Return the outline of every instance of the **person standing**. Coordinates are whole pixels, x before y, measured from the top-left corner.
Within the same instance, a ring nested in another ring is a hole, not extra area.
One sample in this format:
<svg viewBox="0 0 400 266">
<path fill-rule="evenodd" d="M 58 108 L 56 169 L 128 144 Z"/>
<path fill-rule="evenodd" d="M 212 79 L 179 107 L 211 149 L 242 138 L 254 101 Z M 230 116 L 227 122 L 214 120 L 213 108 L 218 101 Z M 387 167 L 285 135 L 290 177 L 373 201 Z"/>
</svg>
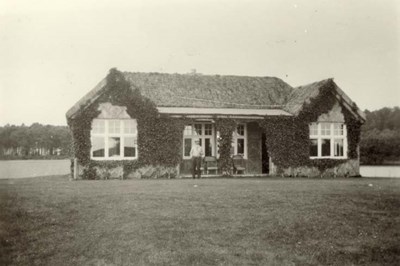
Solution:
<svg viewBox="0 0 400 266">
<path fill-rule="evenodd" d="M 201 179 L 201 164 L 202 158 L 204 155 L 204 153 L 202 148 L 200 145 L 200 141 L 201 140 L 197 139 L 193 142 L 195 142 L 195 145 L 191 148 L 190 155 L 192 159 L 192 176 L 194 180 L 195 178 L 196 173 L 197 174 L 199 179 L 200 177 Z"/>
</svg>

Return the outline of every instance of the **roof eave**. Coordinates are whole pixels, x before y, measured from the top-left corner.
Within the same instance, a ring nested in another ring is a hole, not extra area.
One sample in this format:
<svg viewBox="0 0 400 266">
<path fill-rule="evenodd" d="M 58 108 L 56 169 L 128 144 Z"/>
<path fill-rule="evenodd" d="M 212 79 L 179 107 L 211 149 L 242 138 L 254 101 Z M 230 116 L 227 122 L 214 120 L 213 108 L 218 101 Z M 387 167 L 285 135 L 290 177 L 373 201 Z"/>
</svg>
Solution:
<svg viewBox="0 0 400 266">
<path fill-rule="evenodd" d="M 260 117 L 262 118 L 266 116 L 291 116 L 293 115 L 281 109 L 252 109 L 230 108 L 199 108 L 177 107 L 165 107 L 157 106 L 158 112 L 161 114 L 165 114 L 171 116 L 175 116 L 186 117 L 190 116 L 205 117 Z"/>
<path fill-rule="evenodd" d="M 358 118 L 363 123 L 365 123 L 366 119 L 366 117 L 365 113 L 358 108 L 358 107 L 350 98 L 337 84 L 332 81 L 334 83 L 336 91 L 337 92 L 336 96 L 339 100 L 342 99 L 344 103 L 350 112 Z"/>
<path fill-rule="evenodd" d="M 169 117 L 176 118 L 198 119 L 219 119 L 223 118 L 238 119 L 257 120 L 261 120 L 265 118 L 265 116 L 253 116 L 247 115 L 249 116 L 243 115 L 244 116 L 236 115 L 196 115 L 178 114 L 174 114 L 172 115 L 168 115 Z"/>
<path fill-rule="evenodd" d="M 67 111 L 66 116 L 67 120 L 70 119 L 74 119 L 76 115 L 81 108 L 85 108 L 87 107 L 95 101 L 100 95 L 101 90 L 103 89 L 106 84 L 106 78 L 104 78 L 91 90 L 76 103 Z"/>
</svg>

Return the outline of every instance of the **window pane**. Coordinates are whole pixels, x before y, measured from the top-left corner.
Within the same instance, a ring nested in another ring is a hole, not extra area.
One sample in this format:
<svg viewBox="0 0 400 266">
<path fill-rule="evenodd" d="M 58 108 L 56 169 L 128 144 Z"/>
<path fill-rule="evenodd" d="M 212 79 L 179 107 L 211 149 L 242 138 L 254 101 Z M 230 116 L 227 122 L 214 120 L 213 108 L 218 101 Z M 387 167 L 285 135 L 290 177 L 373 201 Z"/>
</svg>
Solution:
<svg viewBox="0 0 400 266">
<path fill-rule="evenodd" d="M 344 129 L 344 125 L 339 123 L 335 123 L 334 126 L 334 135 L 338 136 L 342 136 L 344 132 L 343 129 Z"/>
<path fill-rule="evenodd" d="M 334 156 L 338 156 L 339 157 L 344 156 L 344 150 L 343 139 L 335 139 L 334 142 Z"/>
<path fill-rule="evenodd" d="M 108 121 L 109 129 L 109 133 L 120 133 L 120 120 L 110 120 Z"/>
<path fill-rule="evenodd" d="M 244 136 L 244 125 L 238 125 L 237 128 L 237 134 L 241 136 Z"/>
<path fill-rule="evenodd" d="M 241 154 L 244 155 L 244 140 L 243 138 L 239 138 L 238 140 L 237 138 L 237 154 Z"/>
<path fill-rule="evenodd" d="M 330 156 L 331 154 L 331 145 L 330 147 L 331 140 L 329 139 L 322 139 L 322 152 L 321 156 Z"/>
<path fill-rule="evenodd" d="M 120 156 L 120 138 L 118 137 L 111 137 L 107 140 L 109 141 L 108 145 L 109 157 Z"/>
<path fill-rule="evenodd" d="M 210 138 L 206 138 L 205 141 L 205 156 L 212 156 L 212 149 L 211 140 Z"/>
<path fill-rule="evenodd" d="M 137 121 L 132 119 L 128 120 L 124 120 L 123 123 L 124 121 L 124 133 L 127 134 L 136 134 L 137 128 Z"/>
<path fill-rule="evenodd" d="M 102 137 L 93 137 L 92 140 L 92 156 L 95 157 L 104 157 L 105 155 L 105 139 Z"/>
<path fill-rule="evenodd" d="M 95 119 L 92 122 L 92 132 L 95 133 L 99 134 L 104 133 L 105 133 L 105 120 Z"/>
<path fill-rule="evenodd" d="M 185 138 L 184 141 L 184 156 L 190 156 L 190 151 L 192 147 L 192 140 L 189 138 Z"/>
<path fill-rule="evenodd" d="M 310 124 L 310 135 L 318 135 L 318 125 L 317 123 L 314 123 Z"/>
<path fill-rule="evenodd" d="M 194 127 L 194 131 L 195 129 L 194 135 L 202 135 L 202 125 L 200 124 L 195 124 Z"/>
<path fill-rule="evenodd" d="M 184 131 L 184 135 L 187 136 L 191 136 L 192 134 L 192 125 L 185 125 Z"/>
<path fill-rule="evenodd" d="M 212 135 L 212 124 L 205 124 L 205 135 Z"/>
<path fill-rule="evenodd" d="M 321 135 L 330 135 L 331 133 L 331 129 L 330 131 L 331 125 L 330 123 L 321 123 Z"/>
<path fill-rule="evenodd" d="M 126 137 L 124 140 L 124 157 L 136 157 L 136 138 L 132 137 Z"/>
<path fill-rule="evenodd" d="M 316 139 L 311 139 L 310 142 L 310 156 L 313 157 L 317 157 L 318 155 L 318 140 Z"/>
</svg>

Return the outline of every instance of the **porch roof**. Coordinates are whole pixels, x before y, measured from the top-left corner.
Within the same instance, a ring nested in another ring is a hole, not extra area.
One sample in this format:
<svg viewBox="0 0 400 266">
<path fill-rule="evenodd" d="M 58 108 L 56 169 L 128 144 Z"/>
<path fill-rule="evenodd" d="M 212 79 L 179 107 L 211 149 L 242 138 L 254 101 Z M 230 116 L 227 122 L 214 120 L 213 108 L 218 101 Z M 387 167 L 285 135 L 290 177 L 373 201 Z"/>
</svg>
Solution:
<svg viewBox="0 0 400 266">
<path fill-rule="evenodd" d="M 187 117 L 221 117 L 244 118 L 253 118 L 258 119 L 262 118 L 266 116 L 292 116 L 292 114 L 280 109 L 247 109 L 225 108 L 201 108 L 179 107 L 157 107 L 159 113 L 164 114 L 168 114 L 174 117 L 186 116 Z"/>
</svg>

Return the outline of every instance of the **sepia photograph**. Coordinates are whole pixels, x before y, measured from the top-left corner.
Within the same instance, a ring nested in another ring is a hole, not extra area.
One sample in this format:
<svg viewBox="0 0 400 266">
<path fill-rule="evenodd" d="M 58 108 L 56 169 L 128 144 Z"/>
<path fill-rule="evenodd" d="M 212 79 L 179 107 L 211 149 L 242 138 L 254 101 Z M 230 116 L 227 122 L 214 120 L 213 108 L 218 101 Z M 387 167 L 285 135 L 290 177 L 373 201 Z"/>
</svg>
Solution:
<svg viewBox="0 0 400 266">
<path fill-rule="evenodd" d="M 71 0 L 0 0 L 0 265 L 269 265 L 400 265 L 400 1 L 394 0 Z"/>
</svg>

